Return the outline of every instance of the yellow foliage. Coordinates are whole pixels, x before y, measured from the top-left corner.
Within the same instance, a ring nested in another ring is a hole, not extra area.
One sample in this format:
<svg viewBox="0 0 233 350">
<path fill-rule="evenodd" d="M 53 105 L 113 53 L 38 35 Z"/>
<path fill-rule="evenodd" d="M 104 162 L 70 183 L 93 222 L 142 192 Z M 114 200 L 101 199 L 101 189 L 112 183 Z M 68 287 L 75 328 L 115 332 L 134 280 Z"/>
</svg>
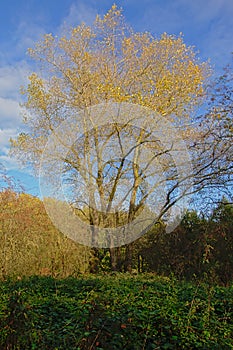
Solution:
<svg viewBox="0 0 233 350">
<path fill-rule="evenodd" d="M 121 9 L 114 5 L 102 18 L 98 15 L 92 26 L 88 26 L 83 23 L 79 26 L 72 28 L 68 34 L 58 37 L 48 34 L 29 51 L 30 55 L 42 65 L 41 74 L 30 74 L 28 87 L 21 91 L 25 98 L 25 106 L 28 114 L 24 119 L 28 129 L 27 142 L 22 142 L 21 135 L 16 142 L 12 143 L 14 152 L 29 155 L 30 161 L 42 151 L 49 133 L 63 120 L 71 113 L 75 113 L 85 107 L 97 104 L 105 101 L 130 102 L 149 107 L 164 116 L 175 115 L 181 123 L 189 116 L 195 105 L 199 104 L 205 92 L 204 83 L 210 73 L 208 64 L 199 62 L 192 47 L 186 46 L 181 35 L 177 37 L 165 33 L 159 38 L 155 38 L 149 33 L 135 33 L 126 25 Z"/>
</svg>

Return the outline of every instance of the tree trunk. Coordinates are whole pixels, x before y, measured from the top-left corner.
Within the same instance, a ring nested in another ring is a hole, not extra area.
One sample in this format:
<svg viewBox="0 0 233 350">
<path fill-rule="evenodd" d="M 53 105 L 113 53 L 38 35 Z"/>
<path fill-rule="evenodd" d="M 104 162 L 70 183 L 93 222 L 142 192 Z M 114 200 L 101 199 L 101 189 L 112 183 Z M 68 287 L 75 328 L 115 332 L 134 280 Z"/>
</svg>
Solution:
<svg viewBox="0 0 233 350">
<path fill-rule="evenodd" d="M 120 272 L 122 267 L 121 252 L 121 248 L 119 247 L 109 248 L 110 252 L 111 266 L 111 268 L 112 271 L 116 271 Z"/>
<path fill-rule="evenodd" d="M 89 260 L 89 269 L 90 273 L 98 273 L 99 269 L 99 253 L 98 249 L 94 247 L 91 252 L 91 256 Z"/>
<path fill-rule="evenodd" d="M 113 247 L 115 248 L 110 248 L 110 253 L 111 269 L 113 271 L 117 271 L 117 248 Z"/>
<path fill-rule="evenodd" d="M 133 273 L 132 272 L 132 266 L 133 250 L 133 243 L 131 243 L 126 246 L 125 259 L 124 268 L 125 272 Z"/>
</svg>

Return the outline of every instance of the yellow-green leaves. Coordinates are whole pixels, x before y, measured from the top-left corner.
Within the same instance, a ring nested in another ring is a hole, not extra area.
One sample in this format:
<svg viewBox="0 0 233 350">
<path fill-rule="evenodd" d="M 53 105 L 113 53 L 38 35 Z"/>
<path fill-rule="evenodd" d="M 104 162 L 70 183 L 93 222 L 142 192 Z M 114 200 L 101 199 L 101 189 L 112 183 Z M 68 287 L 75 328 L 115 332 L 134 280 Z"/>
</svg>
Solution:
<svg viewBox="0 0 233 350">
<path fill-rule="evenodd" d="M 182 36 L 169 35 L 165 33 L 159 38 L 155 38 L 149 33 L 135 33 L 126 24 L 121 10 L 114 4 L 104 17 L 98 16 L 92 26 L 88 26 L 83 23 L 59 37 L 48 34 L 29 51 L 30 55 L 40 64 L 41 70 L 37 73 L 32 73 L 29 77 L 29 85 L 22 90 L 27 114 L 24 119 L 27 125 L 27 132 L 30 137 L 30 154 L 38 155 L 38 152 L 42 152 L 46 141 L 46 136 L 62 121 L 86 107 L 108 101 L 123 102 L 130 102 L 151 108 L 164 116 L 176 115 L 179 123 L 183 124 L 185 119 L 189 116 L 194 106 L 199 104 L 203 97 L 205 80 L 210 73 L 207 64 L 199 62 L 192 47 L 187 47 L 184 42 Z M 28 153 L 27 142 L 22 143 L 19 138 L 13 145 L 15 151 Z"/>
</svg>

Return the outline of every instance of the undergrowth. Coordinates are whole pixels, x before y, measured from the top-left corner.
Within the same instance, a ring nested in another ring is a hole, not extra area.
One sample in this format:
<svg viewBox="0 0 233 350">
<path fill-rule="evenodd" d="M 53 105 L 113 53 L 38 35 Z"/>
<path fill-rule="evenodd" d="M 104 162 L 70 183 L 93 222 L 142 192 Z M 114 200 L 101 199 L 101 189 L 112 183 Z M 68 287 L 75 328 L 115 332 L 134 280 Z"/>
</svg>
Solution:
<svg viewBox="0 0 233 350">
<path fill-rule="evenodd" d="M 18 280 L 9 279 L 0 283 L 0 349 L 5 350 L 49 349 L 84 350 L 104 349 L 109 350 L 196 349 L 233 349 L 233 286 L 228 287 L 212 286 L 207 283 L 194 283 L 180 282 L 174 278 L 161 277 L 148 274 L 144 275 L 132 276 L 125 274 L 98 276 L 85 276 L 60 280 L 49 277 L 41 277 L 37 276 Z"/>
</svg>

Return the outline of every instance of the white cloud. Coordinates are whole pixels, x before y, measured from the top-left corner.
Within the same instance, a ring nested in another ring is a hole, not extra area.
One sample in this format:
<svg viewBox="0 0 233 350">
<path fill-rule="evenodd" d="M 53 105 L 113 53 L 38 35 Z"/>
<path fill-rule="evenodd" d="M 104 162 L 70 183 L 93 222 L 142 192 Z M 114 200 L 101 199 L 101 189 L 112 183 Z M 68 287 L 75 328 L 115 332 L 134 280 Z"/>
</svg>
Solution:
<svg viewBox="0 0 233 350">
<path fill-rule="evenodd" d="M 0 164 L 1 164 L 6 168 L 4 169 L 10 170 L 19 168 L 19 164 L 15 158 L 9 156 L 9 148 L 10 144 L 9 143 L 9 139 L 12 137 L 16 137 L 17 133 L 18 132 L 14 129 L 0 129 Z"/>
<path fill-rule="evenodd" d="M 16 33 L 16 47 L 17 51 L 25 55 L 28 49 L 34 47 L 35 43 L 43 37 L 43 35 L 47 32 L 46 28 L 41 25 L 37 24 L 33 21 L 33 18 L 23 18 L 18 25 L 18 27 Z"/>
<path fill-rule="evenodd" d="M 0 155 L 0 164 L 4 165 L 3 166 L 7 171 L 12 170 L 18 170 L 20 167 L 20 165 L 18 161 L 12 157 L 11 157 L 7 155 Z"/>
<path fill-rule="evenodd" d="M 12 128 L 16 129 L 20 125 L 21 119 L 20 108 L 19 104 L 22 99 L 20 95 L 20 87 L 27 84 L 27 78 L 29 71 L 27 64 L 23 60 L 14 65 L 5 65 L 0 68 L 0 128 L 8 129 Z"/>
<path fill-rule="evenodd" d="M 5 42 L 1 42 L 2 47 L 2 51 L 0 55 L 1 61 L 6 63 L 10 62 L 15 63 L 22 59 L 26 60 L 28 56 L 26 56 L 28 48 L 34 47 L 35 44 L 47 31 L 46 25 L 38 23 L 38 18 L 36 18 L 36 15 L 24 14 L 19 15 L 15 24 L 14 30 L 11 35 Z"/>
<path fill-rule="evenodd" d="M 88 25 L 89 25 L 94 21 L 97 14 L 97 10 L 93 7 L 85 2 L 77 1 L 79 2 L 74 2 L 70 7 L 68 16 L 64 18 L 63 25 L 74 26 L 76 26 L 84 22 Z"/>
<path fill-rule="evenodd" d="M 10 129 L 0 129 L 0 152 L 6 154 L 8 153 L 9 141 L 9 140 L 11 137 L 13 138 L 17 136 L 17 130 L 12 128 L 13 129 L 8 128 Z"/>
<path fill-rule="evenodd" d="M 18 102 L 12 99 L 8 98 L 4 98 L 0 97 L 0 127 L 5 128 L 9 128 L 13 126 L 16 127 L 20 125 L 21 116 L 20 113 L 20 107 Z"/>
<path fill-rule="evenodd" d="M 26 84 L 29 71 L 27 64 L 23 61 L 19 62 L 14 65 L 6 65 L 1 67 L 0 70 L 0 96 L 10 98 L 8 97 L 14 98 L 18 98 L 19 94 L 20 87 L 25 84 Z"/>
</svg>

